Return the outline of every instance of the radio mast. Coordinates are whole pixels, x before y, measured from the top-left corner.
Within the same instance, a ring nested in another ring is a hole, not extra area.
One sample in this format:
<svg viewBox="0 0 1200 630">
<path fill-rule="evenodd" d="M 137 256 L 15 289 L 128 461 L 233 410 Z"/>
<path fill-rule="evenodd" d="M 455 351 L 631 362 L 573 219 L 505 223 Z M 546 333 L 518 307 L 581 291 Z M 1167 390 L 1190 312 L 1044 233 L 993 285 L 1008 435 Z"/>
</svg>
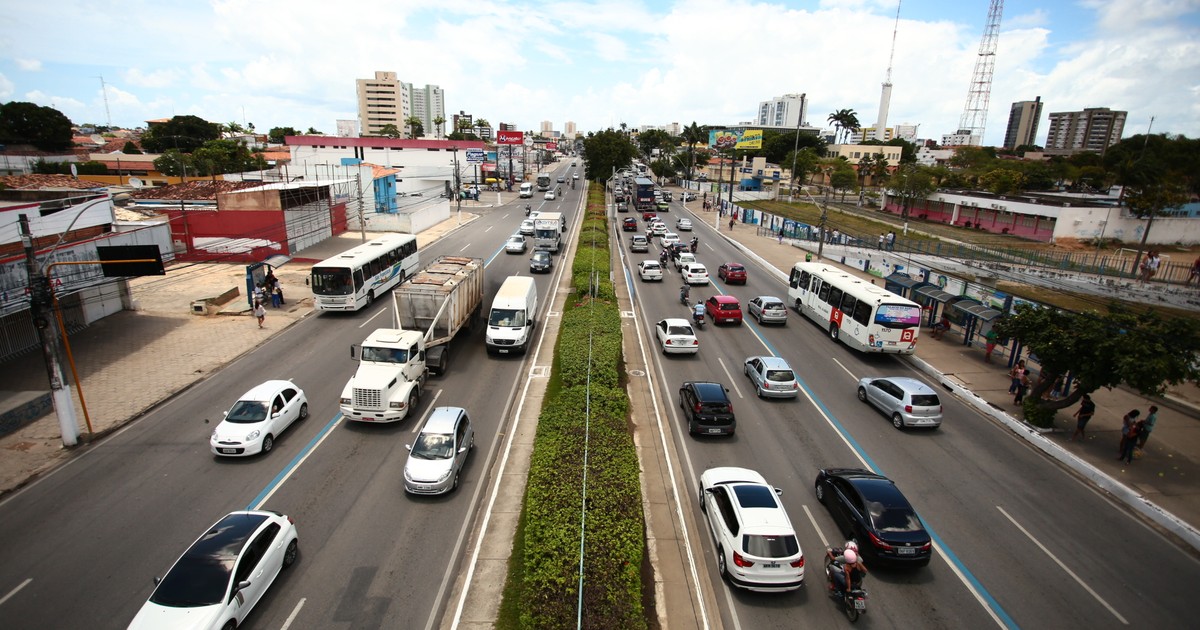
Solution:
<svg viewBox="0 0 1200 630">
<path fill-rule="evenodd" d="M 991 0 L 987 23 L 982 38 L 963 114 L 960 122 L 958 134 L 970 134 L 971 139 L 968 144 L 977 145 L 982 144 L 990 98 L 990 92 L 994 71 L 996 51 L 1003 7 L 1003 0 Z"/>
<path fill-rule="evenodd" d="M 878 118 L 875 129 L 875 139 L 881 143 L 886 141 L 886 125 L 889 112 L 891 91 L 892 88 L 891 77 L 900 9 L 902 0 L 898 0 L 891 50 L 885 80 L 882 85 L 881 96 Z"/>
</svg>

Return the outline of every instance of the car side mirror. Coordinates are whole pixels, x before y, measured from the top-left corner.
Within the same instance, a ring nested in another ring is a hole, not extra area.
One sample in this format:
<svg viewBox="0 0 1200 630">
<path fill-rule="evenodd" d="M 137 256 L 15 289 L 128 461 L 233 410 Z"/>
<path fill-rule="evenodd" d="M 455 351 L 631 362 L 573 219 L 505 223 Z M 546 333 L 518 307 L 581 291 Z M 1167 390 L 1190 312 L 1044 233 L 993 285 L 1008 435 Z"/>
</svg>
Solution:
<svg viewBox="0 0 1200 630">
<path fill-rule="evenodd" d="M 353 359 L 357 358 L 356 357 L 356 345 L 351 343 L 350 348 L 350 357 Z"/>
<path fill-rule="evenodd" d="M 782 496 L 782 489 L 777 487 L 774 489 L 777 496 Z"/>
<path fill-rule="evenodd" d="M 236 585 L 235 593 L 248 588 L 252 583 L 248 580 L 243 580 Z"/>
<path fill-rule="evenodd" d="M 457 454 L 462 454 L 466 452 L 468 448 L 464 447 L 460 447 L 457 452 L 459 453 Z"/>
<path fill-rule="evenodd" d="M 406 444 L 405 446 L 406 450 L 411 451 L 412 447 L 412 445 L 410 444 Z"/>
<path fill-rule="evenodd" d="M 157 586 L 162 581 L 162 577 L 157 576 L 153 578 L 153 583 Z"/>
</svg>

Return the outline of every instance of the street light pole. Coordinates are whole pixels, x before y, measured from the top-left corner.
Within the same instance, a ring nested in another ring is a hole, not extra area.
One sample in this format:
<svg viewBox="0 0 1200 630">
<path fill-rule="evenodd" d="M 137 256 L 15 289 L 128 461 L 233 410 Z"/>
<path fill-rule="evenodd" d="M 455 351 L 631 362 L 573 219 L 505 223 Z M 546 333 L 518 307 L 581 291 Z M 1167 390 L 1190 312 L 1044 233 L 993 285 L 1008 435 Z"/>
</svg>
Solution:
<svg viewBox="0 0 1200 630">
<path fill-rule="evenodd" d="M 454 188 L 453 192 L 456 200 L 457 216 L 457 222 L 460 227 L 462 223 L 461 216 L 461 194 L 459 180 L 459 169 L 457 157 L 458 148 L 456 145 L 453 149 L 454 167 Z"/>
</svg>

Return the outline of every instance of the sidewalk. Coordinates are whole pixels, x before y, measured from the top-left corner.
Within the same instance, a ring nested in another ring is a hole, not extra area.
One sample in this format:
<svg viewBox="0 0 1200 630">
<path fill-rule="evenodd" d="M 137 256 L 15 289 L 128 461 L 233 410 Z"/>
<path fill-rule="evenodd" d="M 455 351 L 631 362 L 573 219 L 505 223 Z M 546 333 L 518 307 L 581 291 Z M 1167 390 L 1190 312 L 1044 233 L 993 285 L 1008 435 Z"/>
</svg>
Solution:
<svg viewBox="0 0 1200 630">
<path fill-rule="evenodd" d="M 1194 528 L 1200 527 L 1200 443 L 1200 387 L 1189 384 L 1171 389 L 1166 400 L 1155 400 L 1124 388 L 1095 391 L 1092 396 L 1097 405 L 1097 413 L 1088 425 L 1086 441 L 1068 442 L 1076 424 L 1071 416 L 1077 407 L 1058 411 L 1052 431 L 1041 434 L 1066 460 L 1077 459 L 1095 471 L 1096 475 L 1084 474 L 1094 482 L 1105 476 L 1128 488 L 1131 496 L 1152 502 Z M 913 365 L 921 369 L 926 363 L 933 379 L 959 383 L 993 408 L 1020 424 L 1021 412 L 1008 391 L 1007 360 L 998 347 L 991 363 L 983 362 L 983 345 L 964 346 L 960 334 L 950 333 L 942 340 L 934 340 L 926 333 L 921 336 Z M 755 226 L 739 223 L 730 231 L 726 220 L 720 226 L 722 236 L 738 244 L 748 257 L 756 257 L 778 270 L 784 279 L 792 266 L 809 251 L 786 240 L 780 244 L 775 237 L 759 236 Z M 1141 409 L 1144 417 L 1150 404 L 1159 405 L 1158 421 L 1142 456 L 1129 465 L 1116 460 L 1122 416 L 1132 409 Z M 713 213 L 700 210 L 698 203 L 693 214 L 701 221 L 712 224 Z M 842 248 L 825 247 L 823 259 L 834 262 Z M 847 271 L 881 284 L 882 280 L 859 270 L 846 267 Z"/>
<path fill-rule="evenodd" d="M 161 402 L 196 383 L 279 332 L 312 313 L 312 294 L 307 282 L 313 261 L 325 259 L 360 243 L 360 233 L 355 230 L 327 240 L 299 253 L 297 259 L 275 270 L 284 290 L 285 305 L 278 309 L 268 307 L 264 329 L 258 329 L 245 298 L 244 264 L 180 264 L 169 267 L 166 275 L 133 279 L 129 284 L 136 310 L 117 313 L 98 321 L 69 338 L 94 434 L 99 437 L 113 432 Z M 0 439 L 0 497 L 19 488 L 87 447 L 63 448 L 57 415 L 54 411 Z M 0 365 L 0 383 L 9 391 L 49 391 L 41 352 L 31 352 Z M 220 294 L 231 287 L 239 287 L 242 294 L 225 305 L 220 315 L 200 316 L 189 313 L 192 300 Z M 457 212 L 451 218 L 417 235 L 419 247 L 423 247 L 458 228 Z M 82 434 L 81 446 L 89 440 L 78 389 L 72 387 L 71 393 Z M 463 210 L 462 220 L 464 224 L 478 217 Z M 71 383 L 70 367 L 63 363 Z M 367 232 L 368 240 L 378 234 Z"/>
</svg>

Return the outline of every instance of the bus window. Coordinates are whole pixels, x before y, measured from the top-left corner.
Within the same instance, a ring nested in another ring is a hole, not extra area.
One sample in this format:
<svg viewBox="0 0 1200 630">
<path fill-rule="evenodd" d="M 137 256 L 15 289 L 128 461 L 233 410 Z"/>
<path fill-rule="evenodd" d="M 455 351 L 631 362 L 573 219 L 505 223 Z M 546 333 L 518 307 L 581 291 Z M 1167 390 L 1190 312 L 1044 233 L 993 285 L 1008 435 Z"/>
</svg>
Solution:
<svg viewBox="0 0 1200 630">
<path fill-rule="evenodd" d="M 362 269 L 356 269 L 354 272 L 354 287 L 355 291 L 362 288 L 364 284 L 364 277 Z"/>
<path fill-rule="evenodd" d="M 852 316 L 854 312 L 857 301 L 854 297 L 846 293 L 842 298 L 839 307 L 842 312 L 848 316 Z"/>
<path fill-rule="evenodd" d="M 840 304 L 843 293 L 842 289 L 830 285 L 825 301 L 833 308 L 838 308 Z"/>
<path fill-rule="evenodd" d="M 817 292 L 817 296 L 822 302 L 827 302 L 830 286 L 829 284 L 825 283 L 819 278 L 814 278 L 813 282 Z"/>
<path fill-rule="evenodd" d="M 854 320 L 860 324 L 865 326 L 871 323 L 872 305 L 865 301 L 858 301 L 852 316 Z"/>
</svg>

